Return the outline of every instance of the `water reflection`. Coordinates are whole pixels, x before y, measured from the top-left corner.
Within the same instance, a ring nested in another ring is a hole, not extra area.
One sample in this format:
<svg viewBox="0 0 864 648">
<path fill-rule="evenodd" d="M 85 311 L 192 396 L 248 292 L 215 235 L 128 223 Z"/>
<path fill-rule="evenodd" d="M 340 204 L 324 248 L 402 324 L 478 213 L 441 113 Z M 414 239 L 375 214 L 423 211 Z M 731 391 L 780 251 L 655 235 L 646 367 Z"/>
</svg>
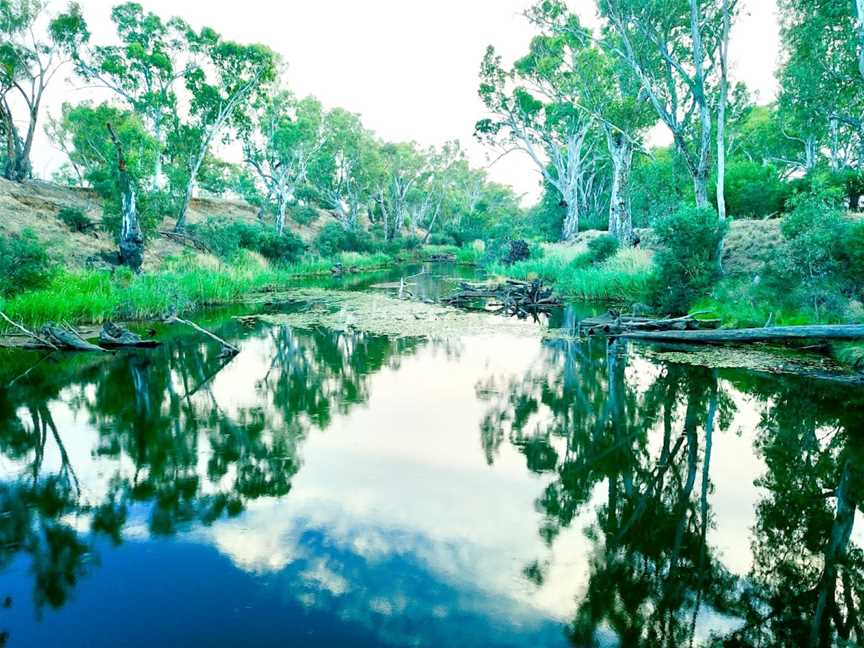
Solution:
<svg viewBox="0 0 864 648">
<path fill-rule="evenodd" d="M 597 340 L 586 343 L 552 342 L 530 372 L 504 386 L 482 385 L 482 393 L 495 393 L 481 428 L 481 442 L 490 463 L 504 439 L 523 453 L 528 470 L 555 475 L 535 503 L 545 516 L 538 534 L 552 546 L 562 530 L 578 523 L 591 543 L 587 581 L 568 632 L 573 645 L 689 645 L 718 642 L 724 645 L 833 645 L 864 640 L 859 613 L 863 583 L 861 548 L 852 541 L 855 516 L 863 494 L 860 427 L 864 393 L 847 388 L 789 378 L 781 379 L 683 366 L 650 367 L 620 343 Z M 711 543 L 711 530 L 723 525 L 711 506 L 727 485 L 713 478 L 716 435 L 725 436 L 738 409 L 750 406 L 758 416 L 753 430 L 745 430 L 765 468 L 757 483 L 763 492 L 755 508 L 750 569 L 738 574 L 725 567 L 723 554 Z M 528 563 L 525 574 L 540 585 L 545 575 L 542 562 Z M 742 404 L 741 395 L 750 395 L 748 406 Z"/>
<path fill-rule="evenodd" d="M 863 641 L 859 609 L 864 579 L 857 515 L 864 482 L 860 428 L 864 392 L 830 383 L 656 363 L 622 342 L 485 338 L 433 342 L 340 332 L 231 324 L 219 332 L 241 342 L 243 353 L 227 361 L 215 346 L 182 336 L 153 351 L 43 360 L 31 353 L 5 355 L 0 370 L 0 611 L 0 645 L 96 643 L 86 626 L 107 615 L 116 635 L 132 645 L 152 639 L 167 606 L 190 620 L 186 626 L 159 631 L 162 642 L 235 643 L 241 636 L 264 644 L 288 637 L 307 645 L 732 645 L 838 645 Z M 83 629 L 75 639 L 64 633 L 71 624 Z"/>
</svg>

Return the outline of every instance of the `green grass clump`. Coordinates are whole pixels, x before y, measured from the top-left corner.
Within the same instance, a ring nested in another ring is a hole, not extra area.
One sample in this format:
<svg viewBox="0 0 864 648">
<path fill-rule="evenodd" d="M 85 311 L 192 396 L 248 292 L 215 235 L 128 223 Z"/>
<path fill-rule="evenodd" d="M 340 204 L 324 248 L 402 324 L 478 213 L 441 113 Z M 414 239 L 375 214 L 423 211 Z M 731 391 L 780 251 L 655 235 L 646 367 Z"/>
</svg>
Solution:
<svg viewBox="0 0 864 648">
<path fill-rule="evenodd" d="M 637 248 L 622 248 L 605 260 L 594 263 L 595 255 L 584 246 L 568 246 L 557 244 L 544 246 L 545 252 L 542 257 L 519 262 L 509 267 L 495 266 L 491 269 L 494 274 L 505 275 L 515 279 L 528 280 L 538 278 L 553 284 L 558 292 L 565 296 L 588 301 L 635 301 L 643 299 L 649 288 L 654 269 L 652 252 Z"/>
<path fill-rule="evenodd" d="M 89 270 L 58 272 L 45 287 L 20 294 L 0 303 L 0 307 L 13 320 L 35 327 L 49 321 L 74 323 L 101 323 L 109 319 L 126 320 L 143 320 L 158 317 L 175 308 L 179 312 L 190 312 L 202 307 L 237 302 L 252 294 L 268 289 L 287 288 L 299 278 L 318 275 L 329 275 L 335 262 L 365 272 L 390 265 L 394 259 L 383 253 L 367 255 L 355 253 L 344 253 L 330 259 L 308 258 L 291 265 L 271 265 L 253 253 L 239 254 L 231 264 L 205 263 L 191 256 L 167 260 L 159 271 L 136 275 L 125 269 L 118 269 L 112 273 Z"/>
</svg>

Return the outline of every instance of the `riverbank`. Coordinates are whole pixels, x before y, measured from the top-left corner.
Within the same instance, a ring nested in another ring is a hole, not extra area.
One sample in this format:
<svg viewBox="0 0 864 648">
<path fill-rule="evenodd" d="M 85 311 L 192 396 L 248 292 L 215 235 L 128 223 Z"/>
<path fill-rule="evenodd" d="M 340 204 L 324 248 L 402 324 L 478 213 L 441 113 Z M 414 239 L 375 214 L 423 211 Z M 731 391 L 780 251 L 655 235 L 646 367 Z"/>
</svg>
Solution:
<svg viewBox="0 0 864 648">
<path fill-rule="evenodd" d="M 20 294 L 6 300 L 0 299 L 0 308 L 8 317 L 27 326 L 37 327 L 49 321 L 73 324 L 98 324 L 109 320 L 140 321 L 162 317 L 169 312 L 188 313 L 205 307 L 243 302 L 257 295 L 281 291 L 309 279 L 333 276 L 336 267 L 343 277 L 357 276 L 446 256 L 457 263 L 472 264 L 477 262 L 473 250 L 436 246 L 431 246 L 399 255 L 344 253 L 328 258 L 308 257 L 295 264 L 281 266 L 271 264 L 256 254 L 244 254 L 232 263 L 222 263 L 211 257 L 188 254 L 165 260 L 157 270 L 136 275 L 124 268 L 110 270 L 59 270 L 45 287 Z"/>
</svg>

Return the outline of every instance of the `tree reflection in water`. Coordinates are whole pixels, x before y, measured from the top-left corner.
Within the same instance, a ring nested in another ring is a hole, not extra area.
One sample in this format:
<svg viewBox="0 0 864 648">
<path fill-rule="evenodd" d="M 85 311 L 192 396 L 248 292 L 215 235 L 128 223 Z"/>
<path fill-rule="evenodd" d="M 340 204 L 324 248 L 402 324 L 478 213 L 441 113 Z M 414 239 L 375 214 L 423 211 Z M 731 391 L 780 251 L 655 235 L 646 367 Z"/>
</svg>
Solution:
<svg viewBox="0 0 864 648">
<path fill-rule="evenodd" d="M 520 450 L 530 470 L 554 477 L 535 502 L 545 519 L 538 532 L 551 547 L 562 530 L 578 521 L 592 545 L 587 586 L 568 631 L 574 645 L 587 646 L 610 641 L 625 646 L 737 645 L 744 646 L 804 645 L 827 646 L 864 641 L 861 625 L 862 550 L 850 540 L 863 485 L 861 432 L 864 395 L 860 390 L 794 378 L 763 377 L 742 371 L 723 372 L 679 365 L 652 366 L 622 343 L 550 341 L 531 371 L 503 386 L 491 381 L 478 385 L 478 394 L 491 400 L 481 427 L 481 445 L 490 464 L 505 440 Z M 728 429 L 736 409 L 733 394 L 750 394 L 763 412 L 753 443 L 766 468 L 752 536 L 752 569 L 743 575 L 730 572 L 711 543 L 709 531 L 724 522 L 712 512 L 712 494 L 724 485 L 711 481 L 712 457 L 718 433 Z M 538 561 L 526 566 L 525 576 L 539 586 L 543 583 L 546 565 Z"/>
<path fill-rule="evenodd" d="M 97 357 L 74 356 L 38 361 L 36 354 L 16 354 L 0 373 L 0 444 L 6 475 L 0 485 L 0 572 L 21 556 L 29 557 L 34 580 L 35 608 L 62 606 L 78 580 L 95 561 L 94 536 L 101 534 L 120 544 L 132 507 L 145 512 L 150 534 L 173 534 L 193 523 L 209 524 L 224 516 L 237 516 L 253 499 L 286 495 L 301 464 L 300 447 L 311 429 L 326 429 L 335 413 L 343 413 L 368 398 L 368 378 L 419 348 L 419 341 L 322 330 L 297 331 L 286 327 L 256 329 L 250 339 L 268 361 L 257 376 L 236 373 L 237 391 L 255 394 L 250 406 L 222 407 L 213 386 L 227 363 L 218 346 L 176 338 L 156 350 Z M 57 410 L 65 407 L 88 418 L 99 435 L 94 454 L 111 473 L 105 492 L 93 492 L 80 484 L 66 448 L 64 434 L 53 421 Z M 46 451 L 59 456 L 59 462 L 45 462 Z"/>
</svg>

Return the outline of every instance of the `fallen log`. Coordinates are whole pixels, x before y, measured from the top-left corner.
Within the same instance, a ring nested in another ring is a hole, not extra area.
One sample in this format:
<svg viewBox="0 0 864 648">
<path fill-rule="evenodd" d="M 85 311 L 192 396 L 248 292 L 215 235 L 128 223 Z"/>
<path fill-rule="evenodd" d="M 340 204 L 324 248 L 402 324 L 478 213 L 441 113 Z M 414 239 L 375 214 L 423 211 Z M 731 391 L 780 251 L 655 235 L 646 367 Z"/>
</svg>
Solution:
<svg viewBox="0 0 864 648">
<path fill-rule="evenodd" d="M 647 341 L 678 342 L 688 344 L 740 344 L 763 343 L 783 343 L 805 341 L 847 341 L 864 340 L 864 325 L 809 325 L 807 326 L 783 326 L 762 328 L 680 331 L 627 331 L 620 334 L 623 338 Z"/>
<path fill-rule="evenodd" d="M 138 335 L 121 326 L 115 324 L 109 321 L 104 324 L 99 336 L 100 344 L 103 348 L 150 348 L 159 346 L 159 342 L 155 340 L 144 340 Z"/>
<path fill-rule="evenodd" d="M 199 251 L 212 254 L 213 252 L 207 244 L 200 240 L 188 234 L 179 232 L 160 230 L 158 233 L 163 237 L 187 247 L 190 247 Z"/>
<path fill-rule="evenodd" d="M 580 329 L 588 335 L 603 334 L 621 334 L 625 332 L 642 331 L 679 331 L 709 329 L 719 329 L 722 323 L 719 319 L 703 320 L 695 318 L 704 313 L 696 313 L 681 317 L 656 319 L 644 317 L 619 315 L 613 310 L 601 316 L 583 319 L 580 323 Z"/>
<path fill-rule="evenodd" d="M 51 343 L 51 348 L 65 350 L 87 352 L 105 352 L 105 349 L 86 341 L 73 329 L 69 328 L 64 328 L 50 323 L 43 326 L 40 330 L 40 336 L 45 340 Z"/>
</svg>

